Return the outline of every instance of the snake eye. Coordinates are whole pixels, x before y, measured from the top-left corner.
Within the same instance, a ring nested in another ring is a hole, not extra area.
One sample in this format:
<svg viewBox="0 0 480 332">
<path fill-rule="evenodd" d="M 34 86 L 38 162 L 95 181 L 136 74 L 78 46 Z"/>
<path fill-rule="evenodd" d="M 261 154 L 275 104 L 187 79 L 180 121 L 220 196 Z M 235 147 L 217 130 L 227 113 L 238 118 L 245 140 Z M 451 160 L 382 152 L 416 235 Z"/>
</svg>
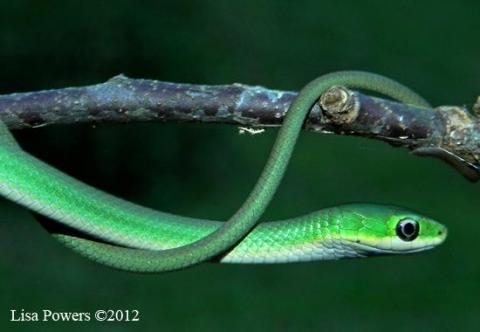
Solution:
<svg viewBox="0 0 480 332">
<path fill-rule="evenodd" d="M 396 227 L 396 233 L 399 238 L 405 241 L 412 241 L 417 238 L 417 237 L 419 233 L 419 225 L 417 221 L 410 219 L 407 218 L 400 221 L 398 223 Z"/>
</svg>

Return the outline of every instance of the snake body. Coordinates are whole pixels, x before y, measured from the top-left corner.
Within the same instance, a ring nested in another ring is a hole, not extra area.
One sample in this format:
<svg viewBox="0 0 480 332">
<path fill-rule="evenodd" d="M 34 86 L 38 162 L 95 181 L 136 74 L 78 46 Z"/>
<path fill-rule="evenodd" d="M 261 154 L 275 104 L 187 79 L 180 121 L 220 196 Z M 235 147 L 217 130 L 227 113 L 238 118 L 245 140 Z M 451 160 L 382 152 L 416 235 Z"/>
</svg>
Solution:
<svg viewBox="0 0 480 332">
<path fill-rule="evenodd" d="M 334 207 L 301 217 L 282 221 L 263 223 L 257 226 L 257 222 L 270 202 L 279 185 L 288 164 L 305 118 L 310 109 L 324 91 L 334 85 L 372 90 L 404 102 L 424 107 L 430 107 L 426 101 L 408 88 L 394 81 L 378 75 L 362 72 L 338 72 L 319 77 L 304 88 L 289 108 L 266 165 L 256 185 L 239 210 L 226 222 L 193 219 L 152 210 L 129 202 L 89 186 L 61 172 L 32 156 L 20 148 L 4 125 L 0 125 L 0 194 L 7 198 L 93 238 L 89 239 L 63 234 L 53 235 L 59 240 L 82 255 L 109 266 L 130 271 L 145 272 L 156 272 L 180 269 L 208 260 L 255 263 L 301 261 L 368 256 L 378 254 L 408 253 L 429 249 L 444 241 L 447 228 L 433 220 L 399 208 L 376 205 L 350 205 Z"/>
</svg>

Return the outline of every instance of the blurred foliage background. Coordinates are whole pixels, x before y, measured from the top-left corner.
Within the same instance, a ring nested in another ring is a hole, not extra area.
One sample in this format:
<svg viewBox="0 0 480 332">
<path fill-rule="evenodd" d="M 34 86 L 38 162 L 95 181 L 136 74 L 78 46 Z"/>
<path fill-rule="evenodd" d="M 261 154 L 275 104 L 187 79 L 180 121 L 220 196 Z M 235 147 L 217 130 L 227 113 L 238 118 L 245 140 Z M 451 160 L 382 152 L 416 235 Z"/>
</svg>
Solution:
<svg viewBox="0 0 480 332">
<path fill-rule="evenodd" d="M 287 175 L 264 219 L 280 219 L 347 202 L 376 202 L 405 206 L 442 221 L 450 228 L 446 243 L 432 252 L 409 256 L 303 264 L 260 266 L 207 264 L 179 272 L 155 275 L 131 274 L 108 269 L 79 257 L 51 239 L 28 211 L 4 200 L 0 200 L 0 331 L 50 330 L 54 331 L 92 329 L 103 331 L 151 330 L 166 331 L 199 330 L 215 331 L 404 330 L 478 330 L 480 323 L 480 249 L 478 216 L 480 189 L 438 161 L 413 157 L 404 150 L 364 139 L 303 133 Z M 475 1 L 300 1 L 249 0 L 243 1 L 76 1 L 17 1 L 0 1 L 0 94 L 99 83 L 121 72 L 132 77 L 204 84 L 246 83 L 296 91 L 317 75 L 341 69 L 367 70 L 393 77 L 418 91 L 434 104 L 472 104 L 480 90 L 479 4 Z M 244 199 L 255 182 L 275 137 L 275 129 L 256 137 L 239 136 L 235 127 L 218 125 L 150 123 L 146 124 L 57 126 L 15 133 L 22 145 L 33 154 L 88 183 L 135 202 L 169 212 L 198 217 L 227 219 Z M 92 312 L 98 309 L 139 309 L 141 321 L 136 323 L 9 323 L 11 309 L 42 310 Z"/>
</svg>

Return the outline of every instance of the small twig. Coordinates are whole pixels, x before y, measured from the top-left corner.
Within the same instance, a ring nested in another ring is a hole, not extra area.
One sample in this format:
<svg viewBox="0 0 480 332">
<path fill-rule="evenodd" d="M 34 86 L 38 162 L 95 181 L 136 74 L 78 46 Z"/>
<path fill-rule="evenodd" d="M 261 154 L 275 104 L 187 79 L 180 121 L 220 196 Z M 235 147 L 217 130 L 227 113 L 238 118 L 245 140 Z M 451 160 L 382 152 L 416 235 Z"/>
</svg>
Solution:
<svg viewBox="0 0 480 332">
<path fill-rule="evenodd" d="M 265 132 L 265 129 L 258 129 L 246 127 L 238 127 L 239 133 L 239 134 L 243 134 L 247 133 L 251 135 L 257 135 L 262 133 Z"/>
<path fill-rule="evenodd" d="M 170 83 L 143 79 L 132 79 L 119 75 L 102 84 L 82 87 L 13 94 L 0 96 L 0 118 L 9 128 L 16 129 L 31 128 L 55 124 L 115 122 L 156 121 L 208 122 L 232 124 L 257 130 L 280 125 L 296 93 L 267 89 L 263 87 L 238 84 L 215 86 Z M 417 154 L 439 157 L 453 165 L 473 181 L 478 179 L 480 161 L 480 125 L 478 119 L 464 108 L 455 106 L 443 106 L 432 109 L 425 109 L 369 96 L 340 87 L 333 87 L 323 95 L 318 104 L 314 105 L 305 123 L 305 129 L 317 132 L 361 136 L 381 140 L 396 146 L 401 146 L 411 149 Z M 476 113 L 480 107 L 477 102 Z"/>
</svg>

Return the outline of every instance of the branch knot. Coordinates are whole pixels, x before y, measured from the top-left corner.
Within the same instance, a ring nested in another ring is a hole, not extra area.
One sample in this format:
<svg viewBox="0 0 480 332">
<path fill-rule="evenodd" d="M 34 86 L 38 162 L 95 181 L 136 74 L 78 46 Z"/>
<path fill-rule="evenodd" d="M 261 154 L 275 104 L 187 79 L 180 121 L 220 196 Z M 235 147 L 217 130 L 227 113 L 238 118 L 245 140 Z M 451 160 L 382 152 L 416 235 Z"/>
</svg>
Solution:
<svg viewBox="0 0 480 332">
<path fill-rule="evenodd" d="M 330 121 L 339 124 L 350 123 L 357 117 L 360 106 L 352 91 L 342 86 L 333 86 L 322 94 L 319 100 L 319 105 L 323 111 L 324 115 L 329 118 Z"/>
</svg>

